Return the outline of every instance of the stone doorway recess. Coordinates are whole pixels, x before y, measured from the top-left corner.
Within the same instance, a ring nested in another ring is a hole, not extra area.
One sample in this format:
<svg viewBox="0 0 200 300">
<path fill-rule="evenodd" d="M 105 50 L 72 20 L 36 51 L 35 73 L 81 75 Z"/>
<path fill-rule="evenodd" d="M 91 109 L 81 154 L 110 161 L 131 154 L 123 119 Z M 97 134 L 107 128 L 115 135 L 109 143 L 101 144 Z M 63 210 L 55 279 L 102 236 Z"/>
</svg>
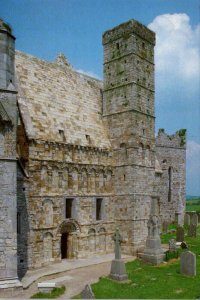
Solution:
<svg viewBox="0 0 200 300">
<path fill-rule="evenodd" d="M 60 234 L 61 238 L 60 243 L 60 247 L 61 259 L 72 259 L 77 258 L 78 252 L 78 236 L 80 232 L 79 226 L 78 225 L 76 221 L 70 219 L 70 220 L 64 220 L 60 226 Z"/>
</svg>

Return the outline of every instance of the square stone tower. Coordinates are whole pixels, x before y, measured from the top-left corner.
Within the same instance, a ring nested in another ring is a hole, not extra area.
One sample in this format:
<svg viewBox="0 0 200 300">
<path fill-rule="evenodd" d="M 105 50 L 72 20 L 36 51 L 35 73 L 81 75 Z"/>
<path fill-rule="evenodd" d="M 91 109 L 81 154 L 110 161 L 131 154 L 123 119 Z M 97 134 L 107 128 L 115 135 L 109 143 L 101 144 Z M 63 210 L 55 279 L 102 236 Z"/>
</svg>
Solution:
<svg viewBox="0 0 200 300">
<path fill-rule="evenodd" d="M 0 289 L 11 287 L 19 287 L 20 285 L 17 276 L 17 215 L 16 172 L 16 138 L 17 116 L 17 93 L 14 84 L 14 76 L 15 38 L 12 34 L 11 28 L 0 19 Z"/>
<path fill-rule="evenodd" d="M 143 247 L 147 234 L 147 221 L 149 216 L 151 199 L 155 172 L 155 146 L 154 125 L 155 121 L 154 112 L 154 56 L 155 34 L 143 25 L 134 20 L 131 20 L 127 22 L 107 31 L 103 35 L 104 57 L 104 81 L 103 104 L 103 114 L 104 120 L 109 130 L 109 137 L 111 141 L 116 165 L 115 172 L 115 215 L 116 223 L 120 226 L 126 240 L 123 250 L 128 253 L 132 253 Z"/>
</svg>

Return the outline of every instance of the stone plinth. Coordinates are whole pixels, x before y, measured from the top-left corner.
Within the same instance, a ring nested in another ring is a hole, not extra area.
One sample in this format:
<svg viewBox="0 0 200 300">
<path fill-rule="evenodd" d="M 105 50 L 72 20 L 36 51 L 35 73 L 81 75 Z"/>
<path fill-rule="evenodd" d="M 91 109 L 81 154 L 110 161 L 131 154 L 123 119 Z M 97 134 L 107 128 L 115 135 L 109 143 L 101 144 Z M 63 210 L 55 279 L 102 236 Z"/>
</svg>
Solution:
<svg viewBox="0 0 200 300">
<path fill-rule="evenodd" d="M 9 278 L 4 280 L 0 280 L 0 291 L 1 293 L 1 289 L 7 289 L 18 288 L 22 288 L 22 284 L 21 283 L 18 279 L 19 278 L 11 278 L 9 279 Z"/>
<path fill-rule="evenodd" d="M 124 261 L 121 259 L 114 259 L 112 262 L 111 267 L 111 271 L 109 277 L 115 280 L 121 281 L 128 280 L 128 276 L 127 275 Z"/>
<path fill-rule="evenodd" d="M 146 245 L 146 247 L 142 256 L 142 259 L 145 261 L 156 265 L 162 263 L 164 259 L 164 251 L 162 250 L 160 240 L 159 240 L 155 238 L 147 238 Z"/>
</svg>

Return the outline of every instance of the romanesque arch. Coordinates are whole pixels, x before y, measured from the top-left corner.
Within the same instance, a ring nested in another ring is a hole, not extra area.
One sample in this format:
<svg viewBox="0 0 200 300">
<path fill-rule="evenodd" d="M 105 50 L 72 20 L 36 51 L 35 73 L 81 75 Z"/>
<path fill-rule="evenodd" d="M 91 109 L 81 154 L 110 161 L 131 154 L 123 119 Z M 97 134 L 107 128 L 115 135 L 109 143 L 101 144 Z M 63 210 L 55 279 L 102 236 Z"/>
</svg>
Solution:
<svg viewBox="0 0 200 300">
<path fill-rule="evenodd" d="M 96 232 L 94 228 L 90 228 L 88 232 L 88 247 L 90 252 L 95 252 L 96 250 Z"/>
<path fill-rule="evenodd" d="M 59 233 L 61 238 L 60 241 L 61 259 L 66 259 L 77 258 L 78 250 L 78 237 L 80 233 L 80 227 L 78 223 L 74 220 L 70 220 L 65 220 L 61 223 L 59 227 L 58 232 Z"/>
<path fill-rule="evenodd" d="M 106 250 L 106 232 L 105 227 L 104 229 L 103 227 L 99 229 L 98 234 L 99 245 L 99 249 L 101 252 L 105 252 Z"/>
<path fill-rule="evenodd" d="M 45 226 L 50 227 L 53 225 L 53 201 L 50 199 L 45 199 L 43 202 L 43 210 L 45 221 Z"/>
</svg>

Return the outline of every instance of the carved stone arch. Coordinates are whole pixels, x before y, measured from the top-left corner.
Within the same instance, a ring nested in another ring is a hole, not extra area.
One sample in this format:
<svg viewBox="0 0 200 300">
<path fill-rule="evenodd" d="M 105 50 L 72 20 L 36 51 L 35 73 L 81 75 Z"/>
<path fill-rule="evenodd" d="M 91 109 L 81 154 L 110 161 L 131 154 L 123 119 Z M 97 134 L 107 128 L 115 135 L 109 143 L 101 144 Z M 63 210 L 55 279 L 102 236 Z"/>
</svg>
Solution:
<svg viewBox="0 0 200 300">
<path fill-rule="evenodd" d="M 105 172 L 103 168 L 102 167 L 99 171 L 99 190 L 100 194 L 102 192 L 104 192 L 105 180 L 104 181 L 105 177 L 104 179 L 105 175 Z"/>
<path fill-rule="evenodd" d="M 65 220 L 59 225 L 58 230 L 58 234 L 61 234 L 66 232 L 69 233 L 75 232 L 79 234 L 81 231 L 80 226 L 76 220 L 70 219 L 69 220 Z"/>
<path fill-rule="evenodd" d="M 145 150 L 144 145 L 141 141 L 139 144 L 138 150 L 139 162 L 142 163 L 144 158 L 144 148 Z"/>
<path fill-rule="evenodd" d="M 151 164 L 151 152 L 150 154 L 151 149 L 150 145 L 147 144 L 145 148 L 146 148 L 145 157 L 145 161 L 146 165 L 150 166 Z"/>
<path fill-rule="evenodd" d="M 42 201 L 43 212 L 45 221 L 45 226 L 49 227 L 53 226 L 53 202 L 52 200 L 47 198 Z"/>
<path fill-rule="evenodd" d="M 52 168 L 52 186 L 57 189 L 58 187 L 59 179 L 59 175 L 58 173 L 59 169 L 58 167 L 54 165 Z"/>
<path fill-rule="evenodd" d="M 62 170 L 63 172 L 63 186 L 65 192 L 68 188 L 69 174 L 69 168 L 65 165 L 64 165 Z"/>
<path fill-rule="evenodd" d="M 111 192 L 112 190 L 112 179 L 113 173 L 110 169 L 106 169 L 104 179 L 105 177 L 105 188 L 106 192 Z"/>
<path fill-rule="evenodd" d="M 95 184 L 96 176 L 96 172 L 95 168 L 91 168 L 88 173 L 88 192 L 94 193 L 95 191 Z"/>
<path fill-rule="evenodd" d="M 77 167 L 75 165 L 72 169 L 71 174 L 70 173 L 72 181 L 72 185 L 71 189 L 72 188 L 74 192 L 77 192 L 78 190 L 78 175 L 79 171 Z"/>
<path fill-rule="evenodd" d="M 44 263 L 50 263 L 48 262 L 52 261 L 53 255 L 53 236 L 51 232 L 47 232 L 43 234 L 43 249 L 44 259 L 43 257 Z"/>
<path fill-rule="evenodd" d="M 95 235 L 96 234 L 96 230 L 94 228 L 90 228 L 88 231 L 88 235 L 94 234 Z"/>
<path fill-rule="evenodd" d="M 88 246 L 89 252 L 93 252 L 92 253 L 96 252 L 96 232 L 94 228 L 90 228 L 88 231 Z"/>
<path fill-rule="evenodd" d="M 98 242 L 99 249 L 101 252 L 105 252 L 106 250 L 106 231 L 104 227 L 100 227 L 102 228 L 99 228 L 98 233 L 98 238 L 99 244 Z"/>
</svg>

